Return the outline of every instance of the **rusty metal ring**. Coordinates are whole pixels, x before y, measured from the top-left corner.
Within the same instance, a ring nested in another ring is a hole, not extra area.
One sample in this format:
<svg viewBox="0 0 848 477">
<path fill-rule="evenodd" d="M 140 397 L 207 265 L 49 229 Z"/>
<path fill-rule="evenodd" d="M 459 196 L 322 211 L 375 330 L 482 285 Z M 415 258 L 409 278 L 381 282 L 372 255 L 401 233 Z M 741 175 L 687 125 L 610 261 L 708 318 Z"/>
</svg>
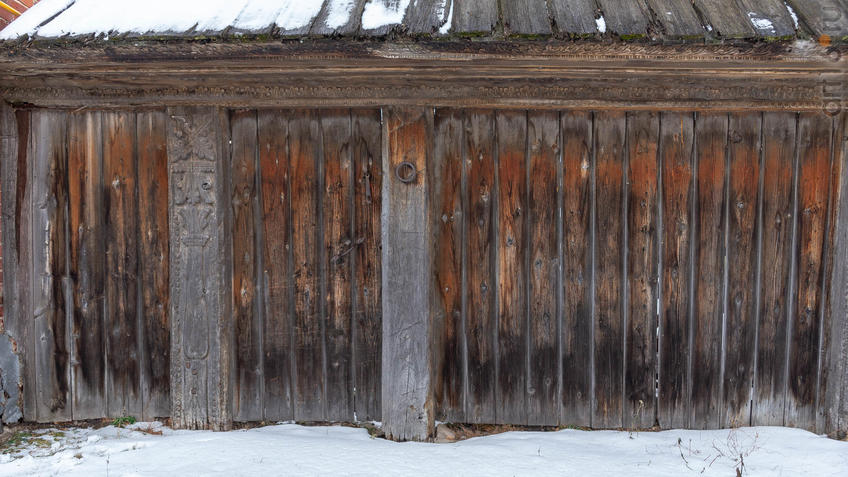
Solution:
<svg viewBox="0 0 848 477">
<path fill-rule="evenodd" d="M 404 161 L 396 166 L 395 171 L 395 175 L 400 182 L 407 183 L 411 183 L 416 179 L 417 175 L 417 171 L 414 164 L 408 161 Z"/>
</svg>

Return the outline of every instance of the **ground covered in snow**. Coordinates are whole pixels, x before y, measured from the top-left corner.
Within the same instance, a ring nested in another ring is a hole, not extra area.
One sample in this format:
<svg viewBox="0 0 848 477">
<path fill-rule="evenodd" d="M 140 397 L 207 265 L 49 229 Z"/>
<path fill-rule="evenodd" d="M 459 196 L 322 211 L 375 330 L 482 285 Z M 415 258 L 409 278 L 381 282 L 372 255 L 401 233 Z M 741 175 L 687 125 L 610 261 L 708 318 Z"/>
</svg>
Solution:
<svg viewBox="0 0 848 477">
<path fill-rule="evenodd" d="M 286 424 L 221 433 L 202 431 L 174 431 L 156 423 L 137 423 L 126 428 L 18 430 L 2 447 L 0 475 L 126 476 L 149 475 L 479 475 L 505 476 L 522 475 L 735 476 L 738 469 L 751 476 L 848 476 L 848 444 L 800 430 L 774 427 L 763 427 L 713 431 L 629 432 L 565 430 L 554 432 L 510 432 L 451 443 L 397 443 L 371 437 L 366 429 L 336 426 L 314 427 Z"/>
</svg>

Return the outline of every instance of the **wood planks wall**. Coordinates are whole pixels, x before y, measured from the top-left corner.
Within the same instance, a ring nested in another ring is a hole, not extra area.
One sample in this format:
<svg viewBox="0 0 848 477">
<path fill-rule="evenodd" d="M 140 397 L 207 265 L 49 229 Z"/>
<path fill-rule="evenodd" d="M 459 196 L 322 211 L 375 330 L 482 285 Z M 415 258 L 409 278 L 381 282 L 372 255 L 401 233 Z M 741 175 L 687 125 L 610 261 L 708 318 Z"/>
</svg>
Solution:
<svg viewBox="0 0 848 477">
<path fill-rule="evenodd" d="M 642 428 L 650 426 L 708 428 L 742 425 L 787 425 L 816 430 L 823 403 L 823 360 L 831 319 L 823 308 L 832 259 L 833 184 L 842 167 L 832 141 L 840 120 L 818 113 L 554 112 L 437 109 L 435 115 L 434 208 L 437 291 L 435 392 L 437 419 L 464 422 Z"/>
</svg>

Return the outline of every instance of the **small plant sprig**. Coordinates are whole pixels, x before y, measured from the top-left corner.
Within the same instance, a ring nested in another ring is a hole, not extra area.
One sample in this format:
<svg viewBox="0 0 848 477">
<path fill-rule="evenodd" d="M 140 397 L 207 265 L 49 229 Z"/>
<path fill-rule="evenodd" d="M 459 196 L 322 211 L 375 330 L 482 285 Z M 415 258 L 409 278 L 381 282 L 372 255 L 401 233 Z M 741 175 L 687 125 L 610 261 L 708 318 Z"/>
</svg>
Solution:
<svg viewBox="0 0 848 477">
<path fill-rule="evenodd" d="M 114 418 L 111 424 L 115 427 L 123 428 L 126 426 L 134 424 L 137 422 L 136 418 L 132 416 L 124 416 L 120 417 Z"/>
</svg>

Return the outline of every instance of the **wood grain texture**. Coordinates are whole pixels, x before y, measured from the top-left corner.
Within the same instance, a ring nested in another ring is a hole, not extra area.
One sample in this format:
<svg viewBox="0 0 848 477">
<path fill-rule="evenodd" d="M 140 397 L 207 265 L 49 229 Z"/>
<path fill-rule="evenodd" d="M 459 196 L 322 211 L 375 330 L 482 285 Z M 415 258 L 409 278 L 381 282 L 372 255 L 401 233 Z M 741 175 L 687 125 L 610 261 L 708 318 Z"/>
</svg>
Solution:
<svg viewBox="0 0 848 477">
<path fill-rule="evenodd" d="M 67 114 L 63 112 L 40 111 L 33 113 L 32 132 L 33 136 L 32 165 L 32 254 L 33 342 L 35 357 L 36 386 L 29 391 L 36 394 L 36 419 L 40 422 L 69 420 L 72 416 L 70 389 L 69 342 L 67 319 L 66 269 L 67 199 Z"/>
<path fill-rule="evenodd" d="M 528 112 L 527 127 L 527 147 L 528 151 L 527 168 L 528 185 L 527 200 L 527 229 L 529 262 L 528 285 L 528 339 L 529 347 L 527 355 L 527 424 L 532 425 L 559 425 L 559 398 L 561 373 L 559 359 L 560 313 L 558 301 L 560 282 L 558 171 L 561 167 L 559 112 Z"/>
<path fill-rule="evenodd" d="M 593 353 L 594 320 L 592 299 L 594 282 L 593 213 L 593 194 L 592 189 L 595 171 L 593 156 L 593 115 L 587 112 L 570 111 L 562 113 L 561 123 L 563 175 L 562 247 L 563 275 L 562 346 L 562 391 L 561 402 L 562 412 L 560 420 L 562 425 L 590 426 L 592 413 Z"/>
<path fill-rule="evenodd" d="M 499 8 L 497 0 L 450 0 L 456 4 L 453 7 L 453 21 L 451 31 L 458 34 L 490 33 L 494 31 L 499 21 Z"/>
<path fill-rule="evenodd" d="M 352 313 L 353 250 L 355 246 L 352 234 L 353 216 L 353 170 L 351 152 L 351 119 L 349 110 L 323 110 L 321 114 L 323 150 L 322 227 L 321 265 L 325 282 L 323 286 L 323 315 L 325 322 L 327 420 L 349 422 L 354 420 L 351 329 Z"/>
<path fill-rule="evenodd" d="M 258 305 L 260 293 L 257 281 L 258 252 L 257 247 L 257 221 L 262 220 L 257 215 L 257 168 L 258 150 L 257 113 L 253 110 L 237 110 L 232 112 L 230 117 L 231 137 L 230 169 L 231 179 L 230 189 L 232 213 L 233 294 L 234 358 L 233 419 L 239 421 L 258 421 L 263 419 L 263 392 L 262 388 L 263 362 L 262 358 L 263 332 L 262 314 Z"/>
<path fill-rule="evenodd" d="M 495 231 L 496 221 L 494 204 L 496 189 L 494 172 L 495 136 L 494 112 L 488 110 L 468 110 L 464 121 L 467 164 L 467 226 L 468 234 L 467 281 L 468 289 L 466 326 L 465 331 L 468 349 L 468 391 L 466 413 L 467 421 L 473 423 L 495 423 L 495 363 L 497 358 L 495 344 L 496 331 L 495 310 Z"/>
<path fill-rule="evenodd" d="M 705 33 L 705 29 L 693 8 L 691 1 L 667 0 L 648 0 L 648 4 L 655 16 L 656 20 L 662 25 L 664 36 L 668 38 L 686 38 L 703 37 Z"/>
<path fill-rule="evenodd" d="M 644 0 L 637 0 L 624 2 L 620 2 L 612 0 L 598 0 L 598 4 L 606 23 L 606 32 L 611 34 L 633 36 L 638 38 L 648 35 L 649 22 L 651 21 L 650 13 Z"/>
<path fill-rule="evenodd" d="M 383 275 L 382 408 L 383 429 L 387 437 L 397 440 L 426 440 L 434 431 L 434 418 L 431 382 L 430 335 L 430 277 L 432 272 L 431 227 L 427 219 L 428 174 L 427 167 L 432 161 L 433 109 L 390 109 L 383 110 L 383 170 L 393 173 L 402 162 L 409 162 L 417 173 L 410 182 L 404 183 L 396 177 L 383 181 L 382 210 Z"/>
<path fill-rule="evenodd" d="M 595 12 L 596 8 L 594 0 L 552 0 L 550 3 L 550 13 L 558 32 L 563 35 L 584 35 L 597 33 L 597 26 L 595 22 Z"/>
<path fill-rule="evenodd" d="M 694 274 L 693 261 L 696 246 L 693 242 L 695 189 L 694 152 L 694 115 L 690 113 L 663 113 L 661 120 L 660 142 L 661 146 L 660 157 L 662 172 L 662 223 L 663 233 L 661 257 L 662 268 L 661 273 L 662 288 L 660 310 L 659 374 L 658 379 L 658 423 L 662 429 L 681 428 L 690 426 L 691 373 L 693 364 L 690 360 L 694 302 L 692 294 Z"/>
<path fill-rule="evenodd" d="M 723 292 L 725 263 L 724 259 L 727 228 L 724 218 L 726 205 L 728 115 L 719 113 L 705 113 L 696 115 L 695 128 L 696 156 L 696 207 L 697 215 L 694 222 L 693 244 L 696 248 L 694 266 L 695 283 L 693 297 L 695 304 L 693 323 L 691 414 L 691 427 L 697 429 L 715 429 L 721 426 L 720 420 L 722 403 L 721 384 L 721 369 L 723 346 L 723 324 L 724 305 Z"/>
<path fill-rule="evenodd" d="M 754 376 L 754 357 L 756 353 L 756 289 L 758 281 L 757 258 L 757 229 L 760 225 L 757 208 L 761 153 L 761 115 L 756 113 L 730 115 L 728 138 L 729 165 L 728 244 L 726 262 L 728 267 L 727 274 L 727 311 L 725 321 L 725 364 L 723 394 L 723 426 L 729 427 L 750 425 L 752 388 Z"/>
<path fill-rule="evenodd" d="M 464 129 L 463 121 L 464 115 L 461 110 L 437 109 L 434 121 L 434 160 L 432 169 L 430 206 L 435 226 L 436 241 L 434 263 L 434 297 L 433 322 L 435 355 L 433 365 L 436 378 L 433 383 L 438 419 L 445 422 L 465 422 L 464 408 L 466 383 L 465 357 L 464 302 L 465 289 L 463 280 L 464 250 L 463 173 L 465 159 L 463 155 Z"/>
<path fill-rule="evenodd" d="M 361 16 L 367 0 L 329 0 L 324 2 L 323 7 L 314 21 L 310 29 L 310 35 L 336 35 L 349 36 L 357 33 L 361 25 Z M 346 15 L 347 19 L 339 25 L 340 20 L 337 18 L 342 15 Z"/>
<path fill-rule="evenodd" d="M 280 110 L 264 110 L 258 112 L 258 135 L 261 187 L 263 249 L 263 268 L 262 273 L 264 324 L 263 334 L 264 372 L 264 402 L 263 419 L 277 421 L 294 419 L 294 377 L 295 373 L 294 350 L 292 251 L 292 237 L 290 201 L 291 179 L 288 149 L 288 113 Z"/>
<path fill-rule="evenodd" d="M 795 35 L 795 30 L 794 23 L 789 13 L 783 0 L 738 0 L 743 11 L 742 14 L 747 16 L 753 27 L 756 34 L 761 37 L 771 38 L 780 37 L 790 37 Z"/>
<path fill-rule="evenodd" d="M 817 38 L 825 35 L 838 38 L 848 32 L 848 5 L 842 4 L 837 0 L 787 0 L 805 26 L 809 27 Z"/>
<path fill-rule="evenodd" d="M 73 419 L 91 419 L 107 416 L 104 360 L 105 350 L 104 340 L 105 282 L 106 278 L 105 257 L 102 251 L 105 244 L 103 207 L 102 154 L 103 139 L 100 112 L 88 112 L 69 115 L 68 169 L 69 219 L 69 265 L 70 277 L 73 282 L 73 369 Z"/>
<path fill-rule="evenodd" d="M 354 360 L 355 411 L 358 420 L 381 420 L 381 395 L 382 311 L 381 216 L 382 204 L 381 195 L 384 176 L 382 160 L 382 138 L 381 113 L 379 109 L 365 110 L 352 110 L 352 139 L 354 175 L 354 235 L 355 239 L 354 302 L 353 344 Z"/>
<path fill-rule="evenodd" d="M 624 306 L 621 298 L 625 292 L 624 279 L 624 222 L 625 148 L 626 118 L 624 113 L 614 112 L 595 113 L 593 138 L 595 142 L 596 178 L 596 211 L 596 236 L 595 309 L 594 340 L 595 398 L 592 421 L 593 428 L 617 428 L 623 425 L 624 371 L 624 346 L 625 332 L 623 320 Z"/>
<path fill-rule="evenodd" d="M 752 415 L 752 425 L 783 425 L 784 418 L 785 374 L 787 359 L 787 324 L 789 300 L 794 207 L 793 201 L 796 138 L 796 115 L 789 113 L 764 113 L 763 118 L 763 147 L 762 234 L 761 269 L 756 378 Z"/>
<path fill-rule="evenodd" d="M 527 116 L 525 111 L 507 112 L 496 112 L 495 120 L 497 143 L 496 175 L 497 179 L 497 258 L 496 262 L 497 343 L 496 420 L 500 423 L 526 423 L 527 417 L 526 399 L 527 371 L 525 363 L 528 343 L 527 318 L 527 262 L 529 246 L 526 218 L 528 205 L 527 198 Z"/>
<path fill-rule="evenodd" d="M 452 6 L 445 0 L 418 0 L 414 2 L 411 2 L 404 16 L 403 24 L 407 32 L 413 35 L 424 34 L 432 35 L 437 33 L 442 26 L 446 21 L 449 14 L 449 10 Z"/>
<path fill-rule="evenodd" d="M 799 152 L 797 222 L 797 249 L 792 252 L 797 254 L 796 297 L 795 308 L 790 318 L 790 331 L 789 368 L 785 412 L 785 425 L 813 430 L 815 426 L 816 382 L 818 361 L 820 357 L 820 308 L 822 304 L 823 254 L 832 158 L 832 119 L 824 114 L 806 113 L 800 115 L 798 128 Z"/>
<path fill-rule="evenodd" d="M 546 0 L 513 0 L 506 2 L 502 2 L 501 7 L 504 29 L 507 34 L 526 35 L 543 35 L 551 33 L 551 26 L 548 13 Z"/>
<path fill-rule="evenodd" d="M 721 37 L 734 38 L 743 38 L 752 36 L 754 32 L 752 25 L 736 0 L 694 0 L 693 4 L 696 9 L 701 12 L 707 24 L 712 28 L 711 32 Z"/>
</svg>

